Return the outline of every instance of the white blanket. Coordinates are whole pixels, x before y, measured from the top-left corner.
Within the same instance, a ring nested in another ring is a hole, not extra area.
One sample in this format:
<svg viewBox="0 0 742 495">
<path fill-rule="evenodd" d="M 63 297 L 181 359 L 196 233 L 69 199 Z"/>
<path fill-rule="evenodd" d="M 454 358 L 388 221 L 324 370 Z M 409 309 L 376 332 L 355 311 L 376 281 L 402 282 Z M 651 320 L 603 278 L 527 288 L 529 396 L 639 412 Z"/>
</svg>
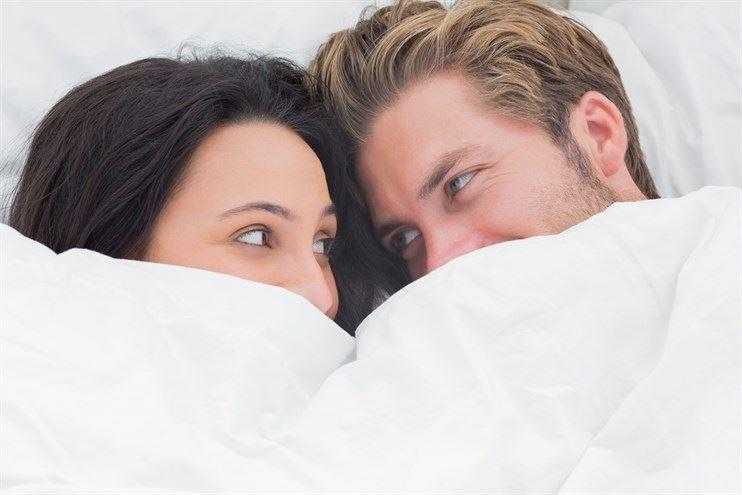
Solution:
<svg viewBox="0 0 742 495">
<path fill-rule="evenodd" d="M 9 493 L 330 493 L 686 493 L 731 494 L 740 492 L 740 332 L 742 328 L 742 191 L 731 188 L 708 188 L 682 198 L 617 205 L 562 234 L 501 244 L 459 258 L 395 295 L 364 322 L 355 342 L 306 302 L 281 290 L 196 270 L 112 259 L 77 249 L 58 256 L 4 226 L 0 227 L 2 294 L 0 298 L 0 488 Z"/>
</svg>

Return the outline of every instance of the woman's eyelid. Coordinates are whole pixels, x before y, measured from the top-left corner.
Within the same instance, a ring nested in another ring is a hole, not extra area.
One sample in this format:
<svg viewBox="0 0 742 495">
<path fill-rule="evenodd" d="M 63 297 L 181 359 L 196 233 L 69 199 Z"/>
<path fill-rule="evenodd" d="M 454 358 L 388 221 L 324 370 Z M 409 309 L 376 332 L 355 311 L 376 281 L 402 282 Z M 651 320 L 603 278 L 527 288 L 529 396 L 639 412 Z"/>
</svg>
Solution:
<svg viewBox="0 0 742 495">
<path fill-rule="evenodd" d="M 255 224 L 243 228 L 237 231 L 232 237 L 235 242 L 246 246 L 259 247 L 272 247 L 273 242 L 271 238 L 273 234 L 272 229 L 263 224 Z M 255 232 L 262 232 L 262 243 L 245 242 L 242 237 Z"/>
<path fill-rule="evenodd" d="M 320 228 L 315 235 L 315 241 L 326 238 L 333 238 L 337 237 L 337 228 Z"/>
<path fill-rule="evenodd" d="M 313 245 L 319 242 L 325 241 L 329 241 L 331 243 L 335 241 L 337 234 L 329 231 L 321 230 L 315 236 L 313 241 Z"/>
<path fill-rule="evenodd" d="M 263 224 L 254 224 L 246 226 L 237 229 L 232 236 L 233 238 L 237 238 L 248 233 L 256 231 L 262 231 L 268 234 L 272 233 L 272 229 L 267 226 Z"/>
</svg>

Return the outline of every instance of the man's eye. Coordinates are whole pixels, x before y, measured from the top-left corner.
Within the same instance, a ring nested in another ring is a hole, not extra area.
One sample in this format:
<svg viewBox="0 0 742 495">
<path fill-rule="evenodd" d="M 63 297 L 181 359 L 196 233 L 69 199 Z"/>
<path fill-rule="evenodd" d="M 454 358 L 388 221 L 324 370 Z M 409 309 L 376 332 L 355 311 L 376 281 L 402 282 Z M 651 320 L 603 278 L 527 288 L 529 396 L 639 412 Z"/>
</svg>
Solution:
<svg viewBox="0 0 742 495">
<path fill-rule="evenodd" d="M 257 246 L 268 246 L 268 236 L 269 232 L 263 228 L 256 228 L 243 233 L 237 237 L 237 241 L 245 244 Z"/>
<path fill-rule="evenodd" d="M 319 255 L 328 256 L 332 250 L 335 241 L 335 237 L 326 237 L 328 238 L 319 239 L 313 243 L 312 248 L 314 253 Z"/>
<path fill-rule="evenodd" d="M 391 236 L 390 243 L 391 250 L 398 255 L 402 255 L 407 247 L 420 235 L 419 231 L 412 229 L 405 229 L 395 233 Z"/>
<path fill-rule="evenodd" d="M 475 172 L 467 172 L 457 176 L 453 178 L 444 185 L 446 195 L 450 198 L 452 198 L 459 192 L 471 181 L 475 174 Z"/>
</svg>

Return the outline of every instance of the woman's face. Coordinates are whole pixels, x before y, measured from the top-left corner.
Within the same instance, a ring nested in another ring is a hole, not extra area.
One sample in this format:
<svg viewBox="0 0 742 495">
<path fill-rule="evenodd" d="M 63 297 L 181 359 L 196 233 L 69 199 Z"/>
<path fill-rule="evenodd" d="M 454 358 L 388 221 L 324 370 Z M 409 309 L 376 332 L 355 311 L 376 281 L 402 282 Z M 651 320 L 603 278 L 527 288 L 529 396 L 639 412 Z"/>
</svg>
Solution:
<svg viewBox="0 0 742 495">
<path fill-rule="evenodd" d="M 321 163 L 310 147 L 294 132 L 276 124 L 253 122 L 225 126 L 212 132 L 196 150 L 187 168 L 181 185 L 175 190 L 156 222 L 145 260 L 193 267 L 227 274 L 288 289 L 304 297 L 328 316 L 334 319 L 338 306 L 338 295 L 327 254 L 338 227 Z"/>
</svg>

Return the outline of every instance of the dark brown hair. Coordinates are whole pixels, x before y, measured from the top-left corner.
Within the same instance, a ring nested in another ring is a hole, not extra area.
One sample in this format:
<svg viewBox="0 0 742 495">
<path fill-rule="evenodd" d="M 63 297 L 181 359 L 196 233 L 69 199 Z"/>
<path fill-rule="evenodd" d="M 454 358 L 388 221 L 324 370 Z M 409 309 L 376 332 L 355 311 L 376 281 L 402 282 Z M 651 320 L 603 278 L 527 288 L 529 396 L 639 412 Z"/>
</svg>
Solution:
<svg viewBox="0 0 742 495">
<path fill-rule="evenodd" d="M 293 130 L 311 147 L 323 164 L 338 217 L 339 230 L 335 248 L 330 258 L 341 298 L 337 322 L 350 333 L 384 296 L 404 285 L 397 268 L 374 239 L 367 219 L 346 196 L 341 175 L 347 172 L 343 148 L 324 113 L 310 102 L 305 83 L 306 72 L 286 59 L 264 57 L 240 58 L 216 56 L 203 59 L 148 58 L 121 66 L 80 85 L 63 97 L 44 117 L 33 136 L 24 169 L 10 209 L 9 224 L 24 235 L 60 252 L 73 248 L 86 248 L 114 257 L 140 259 L 146 248 L 155 221 L 177 184 L 191 156 L 203 139 L 216 127 L 240 121 L 257 120 L 273 122 Z"/>
</svg>

